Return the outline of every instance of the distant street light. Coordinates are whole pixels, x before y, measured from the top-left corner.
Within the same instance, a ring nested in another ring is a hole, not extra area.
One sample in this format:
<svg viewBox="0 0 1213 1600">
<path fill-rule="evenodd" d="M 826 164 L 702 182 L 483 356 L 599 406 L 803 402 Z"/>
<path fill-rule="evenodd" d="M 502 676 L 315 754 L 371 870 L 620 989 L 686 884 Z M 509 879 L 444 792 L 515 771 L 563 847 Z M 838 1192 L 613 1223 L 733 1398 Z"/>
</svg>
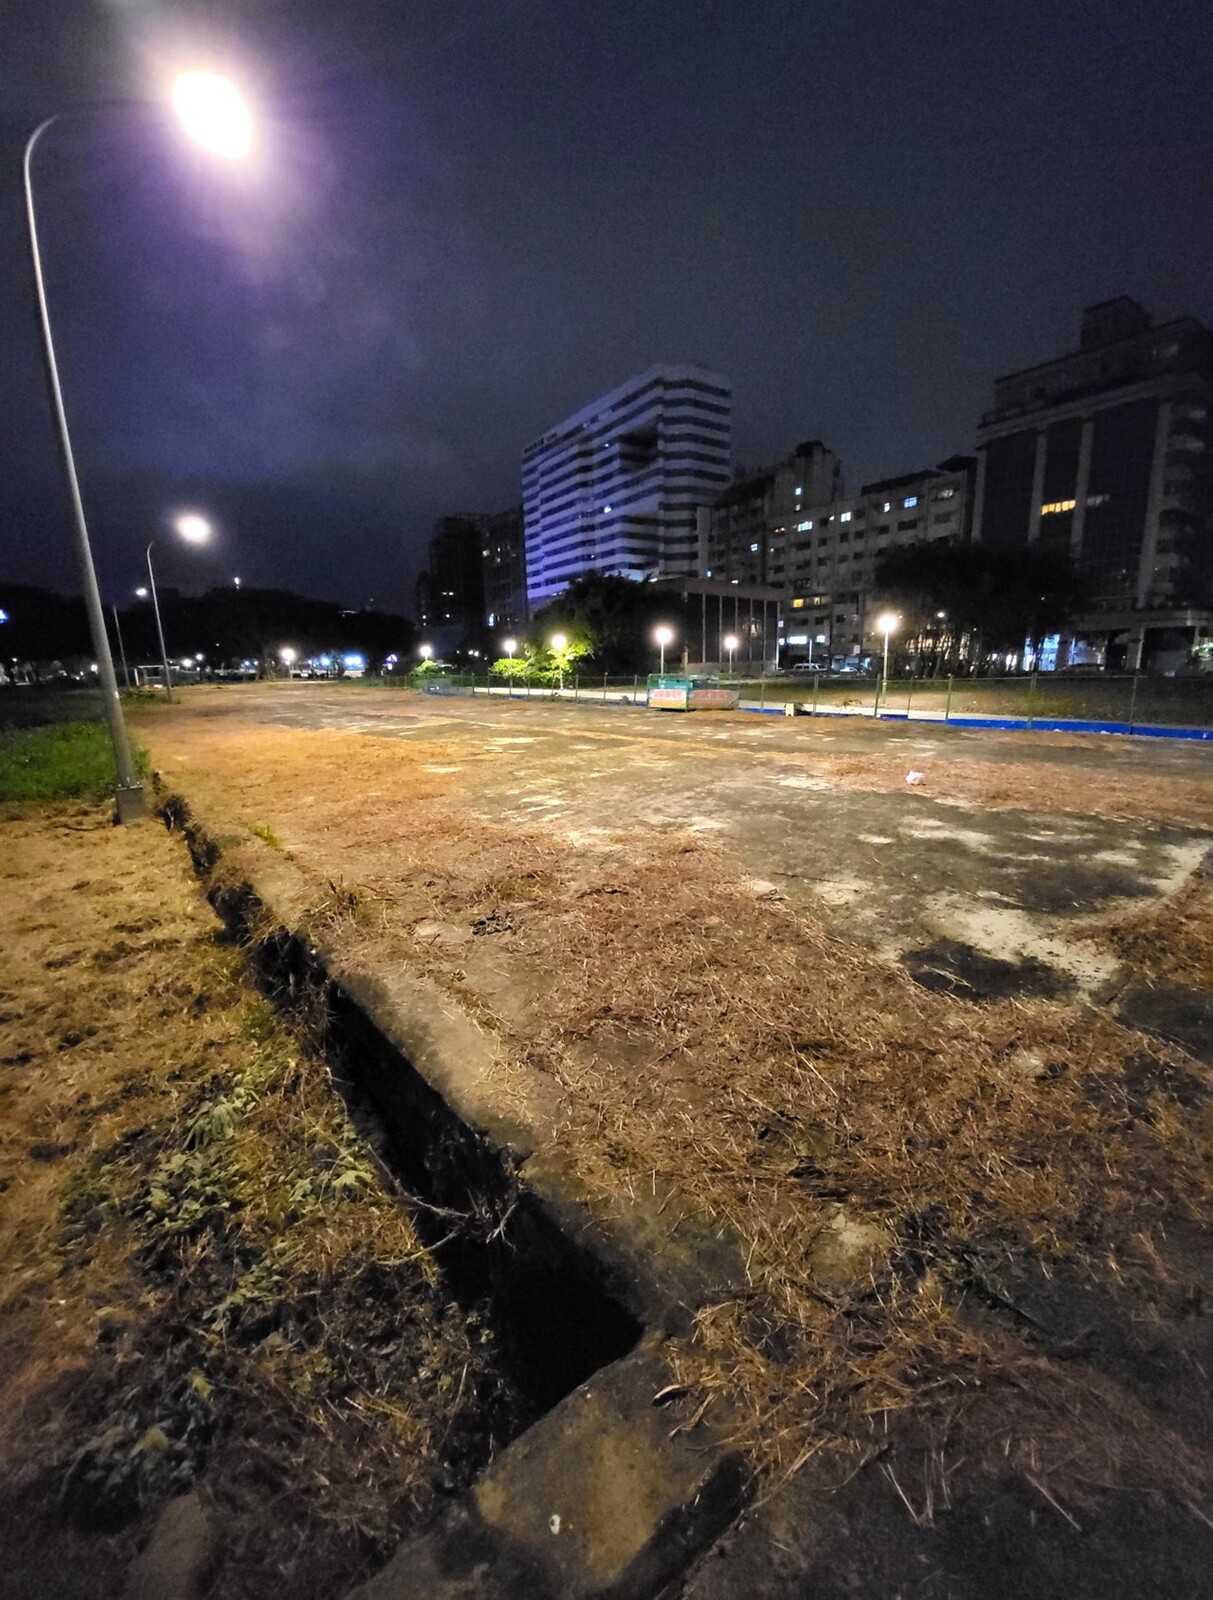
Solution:
<svg viewBox="0 0 1213 1600">
<path fill-rule="evenodd" d="M 674 630 L 668 626 L 662 625 L 654 630 L 653 639 L 659 644 L 660 658 L 659 674 L 664 676 L 664 663 L 666 646 L 673 642 L 675 637 Z"/>
<path fill-rule="evenodd" d="M 722 642 L 728 654 L 728 671 L 732 676 L 733 668 L 734 656 L 739 644 L 739 640 L 735 634 L 730 634 L 725 636 Z"/>
<path fill-rule="evenodd" d="M 423 644 L 418 648 L 418 653 L 423 661 L 427 662 L 431 660 L 433 656 L 433 647 L 428 644 Z"/>
<path fill-rule="evenodd" d="M 503 647 L 508 658 L 512 660 L 518 644 L 514 638 L 508 638 L 503 641 Z"/>
<path fill-rule="evenodd" d="M 172 702 L 172 681 L 169 660 L 167 655 L 152 561 L 152 549 L 156 542 L 154 537 L 146 546 L 146 560 L 148 571 L 151 598 L 153 604 L 166 690 L 166 701 Z M 206 543 L 211 536 L 211 527 L 205 518 L 193 513 L 177 516 L 173 524 L 175 531 L 188 542 L 198 544 Z"/>
<path fill-rule="evenodd" d="M 78 567 L 113 749 L 117 776 L 115 799 L 119 822 L 137 821 L 147 816 L 146 798 L 137 774 L 123 716 L 75 464 L 53 340 L 39 245 L 32 175 L 32 158 L 41 136 L 59 120 L 59 112 L 44 119 L 29 136 L 24 149 L 23 172 L 29 247 L 41 330 L 44 361 L 70 504 Z M 214 73 L 192 72 L 177 79 L 172 99 L 188 131 L 209 149 L 230 159 L 245 154 L 252 140 L 252 119 L 232 83 Z"/>
<path fill-rule="evenodd" d="M 557 632 L 552 635 L 549 641 L 551 650 L 557 655 L 558 677 L 558 687 L 562 692 L 563 686 L 563 667 L 564 663 L 562 654 L 568 647 L 568 637 L 562 632 Z"/>
<path fill-rule="evenodd" d="M 298 653 L 295 648 L 288 646 L 280 647 L 278 654 L 280 659 L 286 667 L 289 675 L 291 667 L 298 657 Z"/>
<path fill-rule="evenodd" d="M 888 672 L 889 640 L 891 633 L 897 629 L 901 620 L 898 614 L 891 612 L 884 612 L 876 618 L 876 628 L 883 636 L 883 666 L 881 690 L 881 699 L 887 694 Z"/>
</svg>

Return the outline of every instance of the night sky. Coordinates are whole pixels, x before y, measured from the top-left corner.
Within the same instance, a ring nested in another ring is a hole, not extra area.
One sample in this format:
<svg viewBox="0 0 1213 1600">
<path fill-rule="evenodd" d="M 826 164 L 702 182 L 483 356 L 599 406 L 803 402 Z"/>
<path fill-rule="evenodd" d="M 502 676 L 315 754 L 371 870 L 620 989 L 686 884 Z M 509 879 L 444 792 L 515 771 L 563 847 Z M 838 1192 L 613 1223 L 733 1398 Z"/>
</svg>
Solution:
<svg viewBox="0 0 1213 1600">
<path fill-rule="evenodd" d="M 35 175 L 53 316 L 103 595 L 119 599 L 138 581 L 143 544 L 183 506 L 212 515 L 222 537 L 209 552 L 163 545 L 162 578 L 194 591 L 231 578 L 411 610 L 412 581 L 437 515 L 516 502 L 521 445 L 593 395 L 657 360 L 698 360 L 732 377 L 737 460 L 756 465 L 815 435 L 841 451 L 849 487 L 969 449 L 994 374 L 1071 348 L 1084 304 L 1131 292 L 1157 314 L 1213 316 L 1213 37 L 1206 0 L 1016 0 L 1015 5 L 786 3 L 777 0 L 344 0 L 172 6 L 139 0 L 8 0 L 0 37 L 0 577 L 76 588 L 38 349 L 21 214 L 20 153 L 26 132 L 49 112 L 118 95 L 159 96 L 176 66 L 228 69 L 253 99 L 259 127 L 256 157 L 237 170 L 189 148 L 162 112 L 115 107 L 66 119 L 42 140 Z"/>
</svg>

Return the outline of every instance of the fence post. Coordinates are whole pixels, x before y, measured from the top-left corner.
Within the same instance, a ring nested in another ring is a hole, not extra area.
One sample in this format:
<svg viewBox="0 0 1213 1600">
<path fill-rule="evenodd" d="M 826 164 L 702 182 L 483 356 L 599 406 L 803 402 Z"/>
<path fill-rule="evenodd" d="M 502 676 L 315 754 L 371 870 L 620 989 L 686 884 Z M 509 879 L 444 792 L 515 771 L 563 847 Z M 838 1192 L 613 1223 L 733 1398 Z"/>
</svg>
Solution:
<svg viewBox="0 0 1213 1600">
<path fill-rule="evenodd" d="M 579 673 L 574 679 L 574 698 L 575 702 L 579 702 Z"/>
<path fill-rule="evenodd" d="M 878 719 L 879 715 L 881 698 L 881 690 L 883 682 L 883 676 L 878 672 L 876 679 L 874 696 L 873 715 L 874 720 Z"/>
<path fill-rule="evenodd" d="M 811 715 L 815 716 L 817 714 L 820 683 L 820 670 L 814 674 L 814 690 Z"/>
<path fill-rule="evenodd" d="M 914 682 L 914 678 L 912 673 L 908 681 L 907 696 L 907 704 L 906 711 L 907 721 L 909 720 Z"/>
<path fill-rule="evenodd" d="M 607 700 L 607 693 L 608 675 L 604 670 L 603 679 L 602 701 L 605 706 Z"/>
<path fill-rule="evenodd" d="M 1033 710 L 1036 685 L 1036 672 L 1034 669 L 1030 674 L 1027 695 L 1027 730 L 1031 730 L 1033 726 Z"/>
<path fill-rule="evenodd" d="M 1128 730 L 1131 735 L 1134 731 L 1135 721 L 1135 707 L 1138 684 L 1138 673 L 1135 669 L 1132 679 L 1129 711 L 1128 718 Z"/>
<path fill-rule="evenodd" d="M 944 720 L 946 724 L 950 719 L 950 712 L 953 692 L 954 678 L 950 673 L 947 680 L 947 686 L 945 704 Z"/>
<path fill-rule="evenodd" d="M 760 669 L 760 677 L 759 681 L 760 687 L 760 710 L 765 709 L 765 661 Z"/>
</svg>

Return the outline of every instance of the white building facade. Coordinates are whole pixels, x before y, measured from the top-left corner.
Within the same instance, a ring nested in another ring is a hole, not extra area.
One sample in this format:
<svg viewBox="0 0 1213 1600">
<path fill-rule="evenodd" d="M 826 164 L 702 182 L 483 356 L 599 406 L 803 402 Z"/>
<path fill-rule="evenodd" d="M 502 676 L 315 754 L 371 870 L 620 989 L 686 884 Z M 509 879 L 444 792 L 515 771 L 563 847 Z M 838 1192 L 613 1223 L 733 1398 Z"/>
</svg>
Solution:
<svg viewBox="0 0 1213 1600">
<path fill-rule="evenodd" d="M 528 604 L 532 610 L 561 593 L 574 578 L 590 570 L 630 577 L 695 577 L 699 568 L 699 509 L 715 501 L 731 477 L 731 389 L 725 377 L 693 364 L 656 365 L 578 410 L 523 450 L 522 477 Z"/>
</svg>

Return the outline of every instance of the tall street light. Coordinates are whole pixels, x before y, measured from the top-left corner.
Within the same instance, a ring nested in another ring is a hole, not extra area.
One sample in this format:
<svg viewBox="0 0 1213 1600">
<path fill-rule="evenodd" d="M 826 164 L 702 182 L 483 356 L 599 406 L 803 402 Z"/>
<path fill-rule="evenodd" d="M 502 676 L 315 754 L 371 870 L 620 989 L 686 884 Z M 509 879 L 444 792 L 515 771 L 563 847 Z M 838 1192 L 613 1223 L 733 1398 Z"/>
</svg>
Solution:
<svg viewBox="0 0 1213 1600">
<path fill-rule="evenodd" d="M 147 816 L 146 798 L 136 770 L 123 716 L 71 443 L 51 328 L 38 236 L 32 172 L 33 154 L 43 134 L 61 119 L 58 112 L 42 121 L 31 133 L 24 148 L 23 175 L 29 246 L 40 324 L 45 369 L 70 504 L 78 568 L 115 759 L 117 778 L 115 796 L 118 822 L 132 822 Z M 215 73 L 191 72 L 178 79 L 173 91 L 173 103 L 191 135 L 215 153 L 231 159 L 244 155 L 251 144 L 252 125 L 250 116 L 233 85 Z"/>
<path fill-rule="evenodd" d="M 889 651 L 889 636 L 899 627 L 900 619 L 898 614 L 891 612 L 884 612 L 876 618 L 876 628 L 883 636 L 883 665 L 881 685 L 881 699 L 883 700 L 887 695 Z"/>
<path fill-rule="evenodd" d="M 730 677 L 733 672 L 734 656 L 739 644 L 738 637 L 734 634 L 729 634 L 723 638 L 722 643 L 728 654 L 728 670 Z"/>
<path fill-rule="evenodd" d="M 661 625 L 654 630 L 653 639 L 659 644 L 660 658 L 659 674 L 663 677 L 665 672 L 664 663 L 666 646 L 673 642 L 675 635 L 673 629 L 665 625 Z"/>
<path fill-rule="evenodd" d="M 165 683 L 167 702 L 172 702 L 172 682 L 170 665 L 164 638 L 152 557 L 152 551 L 156 541 L 153 537 L 146 547 L 146 561 Z M 173 525 L 177 534 L 189 544 L 202 544 L 208 542 L 211 536 L 211 526 L 205 518 L 196 513 L 182 513 L 175 518 Z"/>
</svg>

